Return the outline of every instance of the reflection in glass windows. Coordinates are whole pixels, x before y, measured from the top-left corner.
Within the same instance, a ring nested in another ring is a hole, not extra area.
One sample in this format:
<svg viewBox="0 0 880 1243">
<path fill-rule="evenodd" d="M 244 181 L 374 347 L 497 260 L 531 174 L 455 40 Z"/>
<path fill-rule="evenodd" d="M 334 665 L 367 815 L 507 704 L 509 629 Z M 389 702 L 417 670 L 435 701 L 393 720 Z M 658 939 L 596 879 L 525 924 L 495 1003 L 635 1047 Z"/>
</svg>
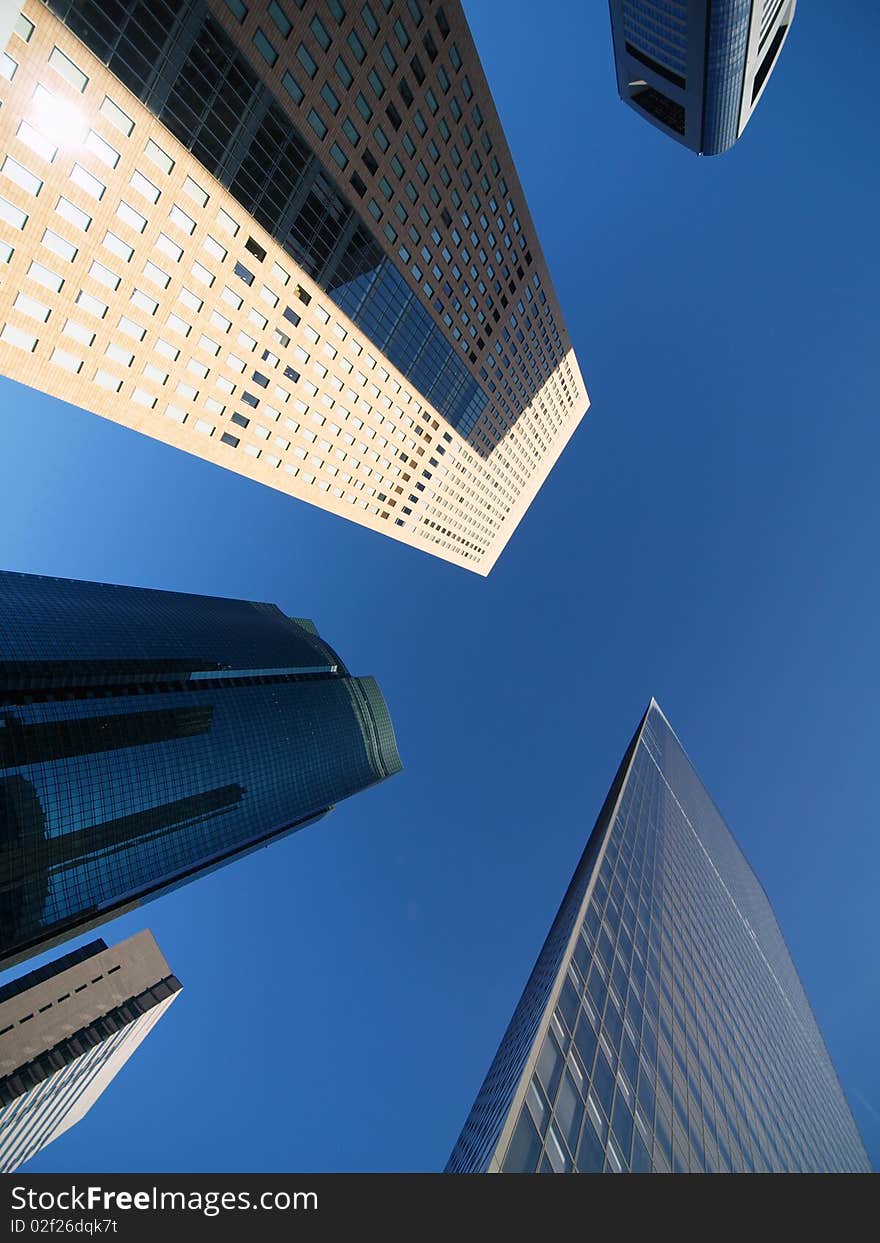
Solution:
<svg viewBox="0 0 880 1243">
<path fill-rule="evenodd" d="M 317 819 L 340 801 L 400 769 L 391 723 L 379 689 L 371 678 L 354 678 L 309 622 L 293 622 L 272 605 L 0 572 L 0 968 L 10 965 L 109 918 L 117 912 Z"/>
<path fill-rule="evenodd" d="M 501 1169 L 507 1172 L 751 1172 L 868 1171 L 869 1163 L 834 1069 L 766 895 L 658 707 L 653 702 L 627 753 L 540 957 L 447 1167 L 452 1172 Z"/>
<path fill-rule="evenodd" d="M 488 403 L 488 398 L 393 262 L 388 258 L 269 90 L 201 0 L 155 0 L 109 7 L 94 0 L 48 0 L 49 7 L 135 94 L 335 301 L 453 426 L 466 436 Z"/>
</svg>

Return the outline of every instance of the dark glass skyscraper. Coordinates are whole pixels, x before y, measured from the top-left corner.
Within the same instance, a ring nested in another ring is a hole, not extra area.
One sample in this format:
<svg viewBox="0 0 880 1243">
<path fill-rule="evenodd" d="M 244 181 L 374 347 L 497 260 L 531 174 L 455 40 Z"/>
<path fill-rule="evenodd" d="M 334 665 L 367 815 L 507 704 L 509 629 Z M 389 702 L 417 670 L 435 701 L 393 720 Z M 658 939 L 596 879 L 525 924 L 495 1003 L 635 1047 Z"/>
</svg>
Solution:
<svg viewBox="0 0 880 1243">
<path fill-rule="evenodd" d="M 620 98 L 656 127 L 699 154 L 717 155 L 731 148 L 747 125 L 778 59 L 794 17 L 797 0 L 609 0 L 618 84 Z"/>
<path fill-rule="evenodd" d="M 353 677 L 309 621 L 288 619 L 275 605 L 0 572 L 0 968 L 11 966 L 205 871 L 315 821 L 340 800 L 398 771 L 401 766 L 387 709 L 374 679 Z"/>
<path fill-rule="evenodd" d="M 732 836 L 657 704 L 653 701 L 632 740 L 514 1015 L 446 1168 L 451 1172 L 748 1172 L 867 1171 L 871 1168 L 837 1076 L 766 894 Z"/>
</svg>

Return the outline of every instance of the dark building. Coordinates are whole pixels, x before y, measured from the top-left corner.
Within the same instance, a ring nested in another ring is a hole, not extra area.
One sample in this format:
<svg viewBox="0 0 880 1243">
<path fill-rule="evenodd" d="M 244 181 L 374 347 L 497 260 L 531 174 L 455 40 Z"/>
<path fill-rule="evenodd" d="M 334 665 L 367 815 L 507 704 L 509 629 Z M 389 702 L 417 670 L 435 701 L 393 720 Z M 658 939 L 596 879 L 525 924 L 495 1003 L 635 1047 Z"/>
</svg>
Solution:
<svg viewBox="0 0 880 1243">
<path fill-rule="evenodd" d="M 81 1120 L 179 994 L 181 988 L 149 931 L 144 931 L 108 949 L 103 940 L 96 940 L 0 988 L 0 1171 L 10 1172 Z"/>
<path fill-rule="evenodd" d="M 398 771 L 401 767 L 386 706 L 374 679 L 354 677 L 308 621 L 287 619 L 275 605 L 2 572 L 0 576 L 0 970 L 8 967 L 233 858 L 315 821 L 337 802 Z"/>
<path fill-rule="evenodd" d="M 796 0 L 610 0 L 610 6 L 619 97 L 659 129 L 700 154 L 717 155 L 731 148 L 747 125 L 776 63 L 794 17 Z"/>
<path fill-rule="evenodd" d="M 514 1015 L 446 1168 L 451 1172 L 747 1172 L 870 1171 L 864 1147 L 768 898 L 654 700 L 630 744 Z"/>
</svg>

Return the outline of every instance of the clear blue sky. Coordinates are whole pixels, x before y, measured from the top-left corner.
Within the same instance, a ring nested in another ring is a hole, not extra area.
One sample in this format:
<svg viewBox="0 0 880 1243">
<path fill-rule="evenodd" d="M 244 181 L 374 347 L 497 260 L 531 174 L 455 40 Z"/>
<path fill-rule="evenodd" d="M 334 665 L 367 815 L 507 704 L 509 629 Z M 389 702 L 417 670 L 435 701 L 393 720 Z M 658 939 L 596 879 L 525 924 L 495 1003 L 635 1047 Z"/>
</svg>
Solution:
<svg viewBox="0 0 880 1243">
<path fill-rule="evenodd" d="M 108 940 L 151 926 L 185 991 L 88 1118 L 31 1163 L 30 1171 L 422 1170 L 442 1168 L 517 1000 L 624 749 L 651 694 L 658 698 L 770 895 L 875 1166 L 880 1160 L 879 970 L 876 709 L 878 678 L 878 285 L 875 51 L 880 21 L 872 1 L 801 5 L 781 61 L 745 137 L 727 156 L 700 160 L 658 134 L 616 100 L 606 6 L 562 0 L 468 0 L 467 10 L 593 401 L 590 412 L 487 581 L 84 413 L 0 380 L 0 565 L 18 570 L 275 601 L 290 614 L 312 616 L 355 673 L 376 675 L 391 707 L 405 773 L 340 807 L 323 823 L 106 926 Z"/>
</svg>

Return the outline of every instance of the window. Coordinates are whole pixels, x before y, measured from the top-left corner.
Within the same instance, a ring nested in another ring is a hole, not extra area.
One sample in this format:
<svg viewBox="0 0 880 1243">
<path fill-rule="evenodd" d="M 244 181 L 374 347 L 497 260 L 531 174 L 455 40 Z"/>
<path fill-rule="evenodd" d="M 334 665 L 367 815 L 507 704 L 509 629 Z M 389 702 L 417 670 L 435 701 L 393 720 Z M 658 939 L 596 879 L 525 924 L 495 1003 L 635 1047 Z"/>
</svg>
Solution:
<svg viewBox="0 0 880 1243">
<path fill-rule="evenodd" d="M 321 91 L 322 98 L 330 110 L 334 115 L 338 112 L 340 105 L 339 100 L 329 83 L 325 83 Z"/>
<path fill-rule="evenodd" d="M 120 154 L 91 129 L 86 138 L 85 147 L 89 150 L 100 160 L 111 168 L 115 168 L 119 161 Z"/>
<path fill-rule="evenodd" d="M 137 169 L 132 173 L 130 184 L 135 190 L 152 203 L 155 204 L 160 196 L 160 190 L 141 173 Z"/>
<path fill-rule="evenodd" d="M 51 308 L 41 303 L 35 299 L 19 291 L 13 303 L 14 308 L 22 313 L 43 323 L 47 321 L 51 312 Z"/>
<path fill-rule="evenodd" d="M 189 176 L 186 176 L 183 186 L 183 191 L 191 198 L 202 208 L 206 206 L 209 200 L 209 194 Z"/>
<path fill-rule="evenodd" d="M 0 334 L 0 339 L 28 352 L 33 352 L 38 342 L 38 338 L 33 335 L 15 327 L 7 323 Z"/>
<path fill-rule="evenodd" d="M 360 135 L 350 118 L 346 118 L 343 123 L 342 127 L 343 131 L 353 147 L 357 147 L 360 140 Z"/>
<path fill-rule="evenodd" d="M 268 13 L 270 18 L 278 30 L 285 39 L 291 31 L 291 23 L 281 6 L 274 0 L 269 5 Z"/>
<path fill-rule="evenodd" d="M 227 286 L 225 286 L 220 296 L 224 302 L 230 305 L 236 310 L 240 309 L 243 304 L 243 300 L 240 296 Z M 231 322 L 221 316 L 222 321 L 222 325 L 225 331 L 231 327 Z M 219 322 L 214 320 L 212 315 L 212 322 Z"/>
<path fill-rule="evenodd" d="M 118 327 L 120 331 L 132 337 L 138 341 L 142 341 L 146 333 L 146 329 L 136 322 L 125 316 L 122 316 L 119 321 Z"/>
<path fill-rule="evenodd" d="M 326 29 L 317 14 L 312 20 L 310 24 L 310 28 L 316 40 L 323 50 L 327 51 L 330 47 L 331 39 Z"/>
<path fill-rule="evenodd" d="M 263 262 L 266 257 L 266 251 L 254 238 L 249 236 L 245 244 L 245 249 L 256 258 L 259 262 Z"/>
<path fill-rule="evenodd" d="M 249 286 L 253 284 L 254 276 L 242 263 L 236 262 L 234 269 L 235 275 L 241 279 Z"/>
<path fill-rule="evenodd" d="M 169 219 L 179 228 L 190 236 L 194 231 L 197 223 L 175 203 L 169 213 Z"/>
<path fill-rule="evenodd" d="M 282 85 L 297 105 L 300 104 L 304 97 L 304 93 L 294 77 L 289 71 L 285 71 L 282 77 Z"/>
<path fill-rule="evenodd" d="M 56 346 L 53 350 L 50 362 L 55 364 L 59 367 L 63 367 L 67 372 L 71 372 L 75 375 L 82 370 L 82 358 L 77 358 L 75 354 L 68 353 L 65 349 L 61 349 Z"/>
<path fill-rule="evenodd" d="M 29 42 L 34 30 L 34 25 L 23 13 L 19 13 L 13 28 L 15 34 L 25 42 Z"/>
<path fill-rule="evenodd" d="M 304 44 L 300 43 L 296 53 L 297 58 L 311 79 L 314 78 L 317 72 L 317 65 L 310 53 Z"/>
<path fill-rule="evenodd" d="M 167 174 L 171 172 L 174 166 L 174 162 L 151 138 L 146 144 L 144 153 L 149 160 Z"/>
<path fill-rule="evenodd" d="M 162 251 L 162 255 L 168 255 L 169 259 L 173 259 L 175 264 L 179 264 L 181 255 L 183 255 L 183 246 L 179 246 L 166 234 L 159 234 L 155 243 L 155 249 Z"/>
<path fill-rule="evenodd" d="M 94 378 L 95 383 L 109 391 L 118 393 L 122 386 L 122 381 L 117 377 L 111 373 L 103 369 L 97 369 Z"/>
<path fill-rule="evenodd" d="M 109 343 L 105 351 L 105 356 L 125 367 L 129 367 L 134 360 L 134 355 L 129 351 L 113 343 Z"/>
<path fill-rule="evenodd" d="M 221 443 L 222 443 L 231 447 L 238 447 L 240 443 L 239 438 L 225 432 L 221 436 Z"/>
<path fill-rule="evenodd" d="M 181 334 L 183 337 L 187 337 L 192 329 L 191 325 L 180 317 L 171 312 L 166 319 L 166 324 L 171 330 Z"/>
<path fill-rule="evenodd" d="M 352 85 L 353 79 L 351 72 L 342 57 L 337 57 L 335 64 L 335 70 L 338 77 L 347 90 Z"/>
<path fill-rule="evenodd" d="M 8 155 L 4 161 L 2 167 L 2 173 L 21 188 L 36 196 L 42 187 L 43 181 L 35 174 Z"/>
<path fill-rule="evenodd" d="M 158 302 L 140 289 L 135 288 L 131 296 L 130 301 L 133 305 L 143 310 L 152 315 L 158 310 Z"/>
<path fill-rule="evenodd" d="M 56 46 L 49 57 L 49 64 L 76 90 L 82 94 L 89 80 L 88 76 L 84 73 Z"/>
<path fill-rule="evenodd" d="M 361 15 L 365 25 L 372 36 L 375 37 L 378 33 L 379 29 L 379 25 L 368 3 L 363 5 L 361 11 Z"/>
<path fill-rule="evenodd" d="M 219 262 L 225 261 L 228 251 L 215 239 L 209 235 L 203 240 L 203 248 L 215 259 Z"/>
<path fill-rule="evenodd" d="M 48 162 L 53 162 L 58 148 L 48 139 L 23 120 L 19 125 L 17 132 L 19 139 L 33 151 Z"/>
<path fill-rule="evenodd" d="M 143 232 L 147 222 L 146 218 L 124 201 L 121 201 L 116 211 L 116 216 L 126 224 L 139 233 Z"/>
<path fill-rule="evenodd" d="M 133 254 L 133 248 L 111 232 L 107 230 L 102 244 L 109 250 L 125 262 L 129 262 Z"/>
<path fill-rule="evenodd" d="M 84 232 L 88 229 L 92 221 L 91 216 L 62 196 L 59 200 L 55 210 L 61 216 L 70 223 Z"/>
<path fill-rule="evenodd" d="M 99 110 L 112 125 L 127 137 L 132 133 L 134 126 L 134 121 L 117 105 L 109 97 L 105 96 Z"/>
<path fill-rule="evenodd" d="M 315 109 L 311 109 L 308 115 L 308 120 L 311 127 L 318 137 L 322 139 L 327 135 L 327 127 Z"/>
<path fill-rule="evenodd" d="M 363 45 L 356 33 L 351 31 L 348 37 L 348 44 L 359 63 L 363 63 L 366 53 Z"/>
<path fill-rule="evenodd" d="M 149 280 L 158 285 L 163 289 L 167 287 L 171 279 L 170 275 L 157 265 L 151 261 L 147 261 L 144 268 L 144 276 Z"/>
<path fill-rule="evenodd" d="M 204 334 L 202 334 L 197 344 L 199 348 L 204 350 L 215 357 L 219 354 L 220 346 L 216 341 Z"/>
<path fill-rule="evenodd" d="M 259 26 L 254 32 L 252 38 L 252 42 L 268 65 L 272 67 L 277 61 L 279 55 L 266 35 Z"/>
<path fill-rule="evenodd" d="M 205 304 L 197 294 L 187 288 L 183 288 L 178 294 L 178 301 L 182 302 L 188 311 L 192 311 L 197 315 Z"/>
<path fill-rule="evenodd" d="M 225 231 L 229 233 L 232 237 L 236 236 L 239 230 L 239 224 L 227 213 L 222 209 L 218 212 L 217 219 L 217 224 Z"/>
</svg>

